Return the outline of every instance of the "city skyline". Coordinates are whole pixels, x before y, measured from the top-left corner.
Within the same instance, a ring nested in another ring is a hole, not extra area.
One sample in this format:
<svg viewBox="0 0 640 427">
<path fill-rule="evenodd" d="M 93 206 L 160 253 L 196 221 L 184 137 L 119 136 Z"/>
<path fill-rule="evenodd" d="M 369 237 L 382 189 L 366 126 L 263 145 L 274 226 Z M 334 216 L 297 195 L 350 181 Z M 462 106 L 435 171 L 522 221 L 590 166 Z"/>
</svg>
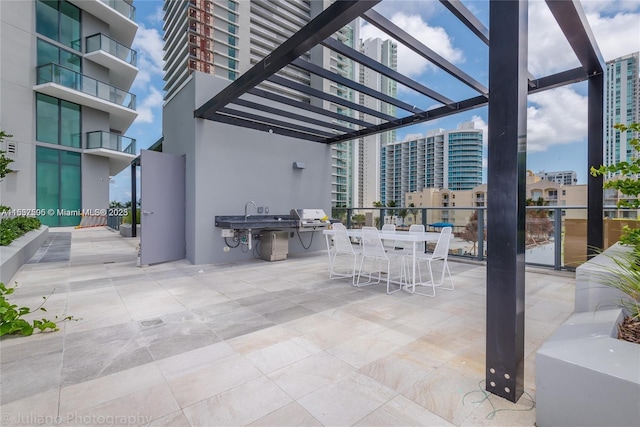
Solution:
<svg viewBox="0 0 640 427">
<path fill-rule="evenodd" d="M 587 181 L 586 151 L 586 83 L 580 83 L 530 96 L 528 110 L 528 155 L 527 168 L 534 171 L 576 170 L 579 184 Z M 487 47 L 481 44 L 462 26 L 448 25 L 455 20 L 437 1 L 398 1 L 386 0 L 374 8 L 379 12 L 410 32 L 420 40 L 431 40 L 430 45 L 442 56 L 486 84 Z M 128 132 L 138 141 L 138 147 L 144 149 L 161 137 L 162 93 L 162 0 L 134 1 L 139 27 L 134 44 L 139 56 L 139 73 L 131 90 L 138 95 L 138 118 Z M 614 0 L 583 1 L 583 7 L 604 58 L 608 61 L 640 50 L 640 3 Z M 578 62 L 543 2 L 531 0 L 529 16 L 530 39 L 529 54 L 529 70 L 536 78 L 568 67 L 577 66 Z M 430 86 L 444 94 L 459 97 L 466 89 L 453 86 L 450 78 L 399 44 L 398 51 L 398 70 L 417 80 L 430 82 Z M 435 128 L 455 129 L 459 123 L 471 121 L 485 134 L 483 162 L 486 166 L 486 108 L 402 129 L 397 132 L 397 140 L 410 139 Z M 128 170 L 115 177 L 110 199 L 123 201 L 129 198 L 130 179 Z M 473 1 L 465 3 L 487 27 L 488 2 Z M 389 38 L 364 22 L 359 32 L 362 39 L 379 37 Z M 398 97 L 409 104 L 414 98 L 410 91 L 398 85 Z M 427 110 L 431 105 L 418 105 Z"/>
</svg>

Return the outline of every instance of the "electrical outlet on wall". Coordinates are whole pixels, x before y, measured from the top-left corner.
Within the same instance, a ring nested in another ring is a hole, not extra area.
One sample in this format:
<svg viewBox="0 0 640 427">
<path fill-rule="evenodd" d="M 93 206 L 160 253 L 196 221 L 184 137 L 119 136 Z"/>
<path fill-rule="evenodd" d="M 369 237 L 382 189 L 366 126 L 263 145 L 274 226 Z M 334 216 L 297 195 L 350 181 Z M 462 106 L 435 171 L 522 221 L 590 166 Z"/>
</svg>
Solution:
<svg viewBox="0 0 640 427">
<path fill-rule="evenodd" d="M 257 208 L 257 213 L 261 214 L 262 213 L 263 213 L 264 208 L 260 206 L 258 207 Z"/>
</svg>

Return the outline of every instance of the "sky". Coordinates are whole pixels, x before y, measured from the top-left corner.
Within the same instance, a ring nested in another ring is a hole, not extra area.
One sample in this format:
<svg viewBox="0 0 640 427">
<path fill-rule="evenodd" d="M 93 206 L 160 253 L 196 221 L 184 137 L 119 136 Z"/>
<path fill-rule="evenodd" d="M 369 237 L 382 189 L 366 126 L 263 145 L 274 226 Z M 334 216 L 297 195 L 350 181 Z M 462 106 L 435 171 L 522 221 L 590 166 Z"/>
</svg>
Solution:
<svg viewBox="0 0 640 427">
<path fill-rule="evenodd" d="M 586 83 L 582 82 L 529 96 L 527 112 L 527 168 L 533 172 L 571 170 L 577 171 L 578 183 L 587 183 L 587 110 Z M 408 32 L 443 57 L 483 84 L 488 87 L 488 48 L 436 0 L 383 0 L 374 9 Z M 162 35 L 162 0 L 135 0 L 136 20 L 139 26 L 133 46 L 138 53 L 138 74 L 129 92 L 136 93 L 138 117 L 125 135 L 136 139 L 138 150 L 147 148 L 162 136 L 162 70 L 163 66 Z M 640 50 L 640 0 L 583 0 L 582 5 L 604 60 L 608 61 Z M 537 78 L 576 67 L 580 65 L 543 0 L 529 0 L 529 38 L 528 69 Z M 454 100 L 461 100 L 478 94 L 403 46 L 398 46 L 398 71 Z M 454 129 L 462 122 L 474 122 L 476 127 L 484 130 L 484 179 L 486 183 L 487 107 L 397 130 L 397 139 L 410 138 L 436 128 Z M 130 169 L 128 168 L 112 180 L 110 192 L 111 200 L 123 201 L 130 200 Z M 437 104 L 399 85 L 398 98 L 423 110 L 431 108 Z M 465 4 L 488 29 L 488 0 L 462 0 Z M 362 21 L 360 38 L 390 38 L 373 26 Z"/>
</svg>

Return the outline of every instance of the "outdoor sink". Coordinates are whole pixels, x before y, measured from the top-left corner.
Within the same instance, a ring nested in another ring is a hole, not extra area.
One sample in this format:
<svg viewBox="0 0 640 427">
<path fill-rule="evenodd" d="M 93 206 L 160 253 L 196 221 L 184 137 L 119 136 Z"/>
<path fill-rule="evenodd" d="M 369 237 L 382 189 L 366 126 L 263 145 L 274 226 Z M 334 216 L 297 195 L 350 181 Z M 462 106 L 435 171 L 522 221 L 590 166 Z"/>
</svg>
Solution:
<svg viewBox="0 0 640 427">
<path fill-rule="evenodd" d="M 240 230 L 247 229 L 283 228 L 292 228 L 298 226 L 298 221 L 292 218 L 288 215 L 251 215 L 246 218 L 242 215 L 235 215 L 231 216 L 215 216 L 215 226 L 217 227 Z"/>
</svg>

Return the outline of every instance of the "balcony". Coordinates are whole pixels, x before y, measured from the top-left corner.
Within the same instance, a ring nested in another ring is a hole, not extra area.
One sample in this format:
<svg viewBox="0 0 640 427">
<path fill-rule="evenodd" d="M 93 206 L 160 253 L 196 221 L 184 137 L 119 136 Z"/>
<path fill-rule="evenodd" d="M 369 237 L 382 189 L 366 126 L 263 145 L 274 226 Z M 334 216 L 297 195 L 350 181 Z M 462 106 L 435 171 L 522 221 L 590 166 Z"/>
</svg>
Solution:
<svg viewBox="0 0 640 427">
<path fill-rule="evenodd" d="M 110 117 L 110 128 L 124 132 L 133 122 L 137 116 L 135 95 L 110 85 L 56 64 L 51 63 L 37 67 L 37 83 L 33 89 L 37 92 L 109 113 Z"/>
<path fill-rule="evenodd" d="M 110 170 L 109 175 L 114 176 L 127 167 L 136 156 L 136 140 L 131 138 L 116 134 L 103 131 L 94 131 L 86 133 L 86 145 L 84 153 L 109 158 Z"/>
<path fill-rule="evenodd" d="M 121 88 L 130 88 L 138 72 L 137 65 L 137 52 L 103 34 L 95 34 L 86 38 L 86 51 L 85 58 L 106 67 L 110 70 L 110 83 Z"/>
<path fill-rule="evenodd" d="M 110 34 L 126 45 L 131 45 L 138 29 L 138 25 L 135 21 L 135 7 L 123 0 L 68 0 L 71 3 L 108 24 L 110 28 Z"/>
</svg>

